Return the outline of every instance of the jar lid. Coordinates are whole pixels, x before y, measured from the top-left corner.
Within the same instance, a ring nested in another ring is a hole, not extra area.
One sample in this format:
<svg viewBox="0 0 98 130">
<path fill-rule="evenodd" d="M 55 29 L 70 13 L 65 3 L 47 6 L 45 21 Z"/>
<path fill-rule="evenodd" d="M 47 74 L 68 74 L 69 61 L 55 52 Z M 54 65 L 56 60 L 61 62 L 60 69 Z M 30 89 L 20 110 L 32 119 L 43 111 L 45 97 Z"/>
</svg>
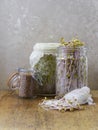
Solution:
<svg viewBox="0 0 98 130">
<path fill-rule="evenodd" d="M 34 50 L 45 51 L 54 50 L 54 52 L 57 48 L 58 47 L 60 46 L 60 43 L 36 43 L 33 48 Z"/>
</svg>

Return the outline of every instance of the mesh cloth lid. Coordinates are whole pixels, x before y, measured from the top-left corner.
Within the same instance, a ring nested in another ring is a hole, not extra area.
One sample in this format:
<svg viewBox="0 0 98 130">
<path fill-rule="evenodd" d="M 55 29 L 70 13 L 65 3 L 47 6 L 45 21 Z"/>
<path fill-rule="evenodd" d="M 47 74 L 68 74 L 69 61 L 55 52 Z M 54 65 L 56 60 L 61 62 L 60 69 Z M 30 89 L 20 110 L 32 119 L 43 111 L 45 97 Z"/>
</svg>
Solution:
<svg viewBox="0 0 98 130">
<path fill-rule="evenodd" d="M 58 47 L 60 46 L 60 43 L 36 43 L 33 48 L 34 50 L 45 51 L 54 50 L 54 52 L 57 48 Z"/>
</svg>

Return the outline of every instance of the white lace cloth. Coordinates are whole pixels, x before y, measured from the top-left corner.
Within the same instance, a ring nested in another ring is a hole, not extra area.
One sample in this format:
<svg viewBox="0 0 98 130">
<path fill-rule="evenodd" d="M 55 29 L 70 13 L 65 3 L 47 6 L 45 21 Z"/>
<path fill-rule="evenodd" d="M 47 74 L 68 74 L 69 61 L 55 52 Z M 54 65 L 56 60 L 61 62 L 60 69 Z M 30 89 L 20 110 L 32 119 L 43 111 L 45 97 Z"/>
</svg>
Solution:
<svg viewBox="0 0 98 130">
<path fill-rule="evenodd" d="M 95 104 L 93 102 L 92 95 L 90 93 L 90 88 L 86 86 L 83 87 L 79 89 L 76 89 L 64 95 L 64 97 L 58 100 L 59 99 L 55 99 L 47 100 L 45 99 L 42 103 L 38 104 L 45 109 L 49 110 L 48 109 L 62 110 L 66 111 L 67 110 L 82 109 L 83 108 L 79 105 L 86 104 L 86 103 L 90 105 L 91 105 Z"/>
</svg>

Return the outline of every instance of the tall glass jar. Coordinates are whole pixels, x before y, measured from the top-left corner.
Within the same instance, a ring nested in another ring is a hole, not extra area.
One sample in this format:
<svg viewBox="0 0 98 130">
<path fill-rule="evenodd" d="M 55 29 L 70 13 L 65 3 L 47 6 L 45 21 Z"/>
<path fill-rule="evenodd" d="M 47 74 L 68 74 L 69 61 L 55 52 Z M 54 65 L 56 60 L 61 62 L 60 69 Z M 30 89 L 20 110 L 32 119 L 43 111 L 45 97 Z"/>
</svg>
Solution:
<svg viewBox="0 0 98 130">
<path fill-rule="evenodd" d="M 30 56 L 30 62 L 31 68 L 33 72 L 33 78 L 37 81 L 38 89 L 38 95 L 47 96 L 52 96 L 56 94 L 55 81 L 56 64 L 56 52 L 57 48 L 59 45 L 59 43 L 36 43 L 34 47 L 33 46 L 33 51 Z"/>
<path fill-rule="evenodd" d="M 56 94 L 59 96 L 61 96 L 68 92 L 69 92 L 77 88 L 80 88 L 84 86 L 87 86 L 88 69 L 88 64 L 87 59 L 86 48 L 84 46 L 76 47 L 70 47 L 62 46 L 58 48 L 57 54 L 57 58 L 56 75 Z"/>
</svg>

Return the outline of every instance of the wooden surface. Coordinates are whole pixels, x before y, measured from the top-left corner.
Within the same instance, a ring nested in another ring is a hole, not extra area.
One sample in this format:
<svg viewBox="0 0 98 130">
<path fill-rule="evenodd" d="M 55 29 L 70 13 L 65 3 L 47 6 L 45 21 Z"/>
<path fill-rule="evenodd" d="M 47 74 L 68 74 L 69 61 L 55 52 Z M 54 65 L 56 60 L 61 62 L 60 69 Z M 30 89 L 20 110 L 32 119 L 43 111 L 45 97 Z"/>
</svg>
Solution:
<svg viewBox="0 0 98 130">
<path fill-rule="evenodd" d="M 42 101 L 41 100 L 40 98 L 34 99 L 24 99 L 18 98 L 18 97 L 15 92 L 4 91 L 0 91 L 0 130 L 98 130 L 98 91 L 94 91 L 92 92 L 94 100 L 96 104 L 95 106 L 89 106 L 87 105 L 85 110 L 76 111 L 72 112 L 68 112 L 62 113 L 58 111 L 53 110 L 49 110 L 49 111 L 44 110 L 38 106 L 38 103 Z"/>
</svg>

